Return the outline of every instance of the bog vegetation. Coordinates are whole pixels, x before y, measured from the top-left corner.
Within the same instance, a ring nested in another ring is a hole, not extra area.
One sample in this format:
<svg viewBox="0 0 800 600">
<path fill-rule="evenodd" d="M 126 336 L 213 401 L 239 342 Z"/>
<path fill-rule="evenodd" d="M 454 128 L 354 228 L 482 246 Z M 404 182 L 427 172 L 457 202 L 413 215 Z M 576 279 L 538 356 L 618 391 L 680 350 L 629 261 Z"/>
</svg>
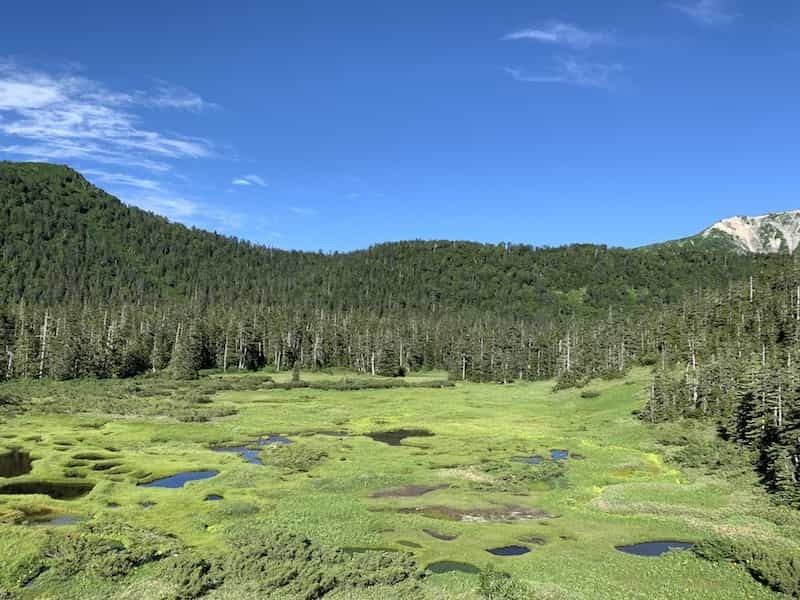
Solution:
<svg viewBox="0 0 800 600">
<path fill-rule="evenodd" d="M 230 374 L 204 371 L 197 380 L 178 382 L 161 373 L 126 380 L 10 381 L 3 389 L 25 401 L 2 409 L 0 460 L 12 447 L 31 456 L 27 471 L 0 482 L 0 587 L 9 597 L 82 599 L 119 598 L 336 598 L 479 599 L 680 597 L 685 598 L 768 598 L 797 593 L 800 512 L 773 502 L 746 465 L 751 452 L 719 437 L 706 423 L 646 423 L 631 414 L 643 406 L 651 377 L 649 369 L 633 368 L 624 378 L 592 384 L 596 394 L 586 399 L 576 388 L 553 392 L 553 381 L 436 386 L 445 373 L 414 374 L 406 386 L 391 387 L 392 379 L 337 372 L 301 373 L 305 386 L 291 385 L 291 373 Z M 693 544 L 696 548 L 648 558 L 624 553 L 616 548 L 661 539 Z M 332 385 L 346 378 L 364 387 Z"/>
<path fill-rule="evenodd" d="M 399 398 L 418 411 L 415 418 L 391 424 L 414 429 L 428 418 L 427 397 L 447 397 L 453 412 L 490 420 L 519 409 L 507 399 L 523 396 L 532 411 L 548 398 L 569 398 L 557 412 L 572 437 L 594 425 L 596 435 L 616 443 L 635 428 L 637 441 L 667 433 L 652 454 L 672 461 L 679 484 L 689 471 L 753 482 L 770 496 L 755 503 L 800 508 L 800 269 L 794 256 L 747 256 L 715 241 L 689 240 L 634 250 L 585 245 L 557 248 L 423 241 L 386 244 L 347 254 L 284 252 L 180 226 L 118 202 L 66 167 L 0 162 L 0 350 L 0 410 L 14 445 L 38 434 L 25 428 L 36 422 L 53 448 L 54 415 L 78 419 L 88 433 L 130 419 L 141 427 L 115 442 L 119 430 L 107 434 L 112 447 L 148 431 L 140 444 L 163 443 L 177 431 L 175 452 L 192 454 L 185 443 L 247 442 L 228 429 L 224 440 L 204 437 L 224 423 L 238 423 L 276 405 L 288 411 L 327 398 L 343 413 L 317 428 L 334 433 L 346 422 L 358 434 L 386 431 Z M 132 548 L 126 536 L 157 540 L 158 527 L 123 535 L 118 526 L 94 519 L 76 524 L 75 546 L 53 539 L 78 556 L 86 538 L 96 547 L 118 547 L 124 577 L 170 568 L 190 591 L 164 591 L 179 598 L 240 586 L 242 594 L 348 595 L 395 582 L 416 591 L 431 575 L 410 559 L 336 550 L 359 542 L 273 522 L 258 524 L 252 534 L 307 549 L 310 572 L 292 577 L 280 570 L 257 576 L 276 585 L 246 590 L 245 580 L 264 566 L 256 560 L 236 575 L 215 556 L 186 541 L 197 532 L 175 532 L 174 544 Z M 554 438 L 549 449 L 520 444 L 512 457 L 500 431 L 491 430 L 478 451 L 446 445 L 451 470 L 468 474 L 471 492 L 485 494 L 564 493 L 567 501 L 616 515 L 640 514 L 635 509 L 613 510 L 630 489 L 616 480 L 584 480 L 584 495 L 571 496 L 576 461 L 553 460 L 548 450 L 566 446 Z M 777 591 L 796 595 L 797 563 L 787 546 L 770 542 L 794 531 L 763 531 L 753 539 L 702 536 L 689 526 L 699 556 L 744 567 L 754 579 Z M 342 459 L 325 443 L 264 446 L 263 467 L 284 483 L 326 472 Z M 63 463 L 41 455 L 39 465 L 57 465 L 58 478 L 139 482 L 152 473 L 125 470 L 125 460 L 107 452 L 102 464 L 75 457 Z M 104 578 L 116 567 L 79 558 L 71 570 L 70 559 L 38 542 L 34 569 L 53 581 Z M 489 598 L 531 594 L 526 582 L 539 581 L 542 595 L 572 592 L 548 587 L 524 568 L 512 573 L 488 571 L 475 584 L 464 574 L 451 577 Z M 458 513 L 463 507 L 427 503 L 402 507 L 407 518 L 461 514 L 492 522 L 503 510 Z M 218 511 L 250 521 L 265 508 L 231 499 L 225 487 Z M 1 499 L 0 510 L 25 521 L 43 507 Z M 633 458 L 614 471 L 638 481 L 651 468 Z M 363 395 L 384 399 L 384 416 L 360 413 Z M 232 543 L 227 522 L 203 541 L 210 547 Z M 64 453 L 94 437 L 64 430 Z M 19 591 L 33 575 L 16 571 L 0 585 Z M 428 558 L 463 562 L 469 553 L 461 548 L 447 557 L 421 551 Z M 375 568 L 374 580 L 334 574 Z M 263 560 L 295 574 L 293 563 L 273 556 Z M 588 411 L 589 422 L 575 424 L 575 401 Z M 606 406 L 611 388 L 629 412 Z M 86 497 L 94 515 L 102 484 Z M 368 479 L 381 466 L 366 462 L 363 476 Z M 698 516 L 708 507 L 703 499 L 692 505 Z M 395 475 L 387 483 L 419 485 Z M 95 439 L 80 454 L 97 454 Z M 305 418 L 283 429 L 297 432 Z"/>
</svg>

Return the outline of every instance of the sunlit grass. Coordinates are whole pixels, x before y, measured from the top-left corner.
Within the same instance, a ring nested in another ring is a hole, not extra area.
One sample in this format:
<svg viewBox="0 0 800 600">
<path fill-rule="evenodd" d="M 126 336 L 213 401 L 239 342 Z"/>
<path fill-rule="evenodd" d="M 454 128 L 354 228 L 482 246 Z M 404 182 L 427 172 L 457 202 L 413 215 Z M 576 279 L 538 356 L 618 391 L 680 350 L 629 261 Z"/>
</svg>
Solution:
<svg viewBox="0 0 800 600">
<path fill-rule="evenodd" d="M 146 567 L 124 582 L 40 580 L 28 590 L 19 589 L 27 565 L 42 548 L 48 529 L 25 524 L 38 514 L 75 514 L 98 520 L 120 517 L 131 524 L 173 533 L 189 546 L 219 548 L 224 528 L 242 519 L 301 533 L 319 542 L 344 547 L 370 547 L 412 551 L 421 565 L 446 559 L 482 566 L 492 563 L 541 590 L 544 598 L 767 598 L 773 595 L 738 567 L 705 562 L 687 551 L 653 559 L 626 555 L 614 550 L 617 545 L 653 540 L 699 541 L 713 533 L 778 541 L 796 549 L 800 522 L 794 513 L 773 507 L 748 475 L 709 474 L 680 468 L 668 458 L 675 450 L 658 442 L 681 434 L 704 435 L 704 430 L 676 424 L 654 429 L 639 422 L 631 413 L 642 405 L 648 372 L 635 370 L 625 381 L 593 383 L 598 397 L 581 397 L 579 389 L 552 393 L 552 382 L 499 385 L 458 384 L 456 388 L 329 391 L 315 389 L 263 390 L 246 382 L 264 376 L 208 374 L 198 382 L 178 385 L 160 380 L 23 384 L 11 389 L 38 408 L 36 412 L 8 418 L 0 426 L 0 447 L 25 447 L 36 458 L 32 472 L 20 479 L 65 480 L 67 473 L 97 483 L 88 497 L 71 501 L 52 500 L 45 496 L 0 496 L 0 588 L 13 589 L 28 598 L 160 597 Z M 565 477 L 501 489 L 488 465 L 511 465 L 513 457 L 540 455 L 549 459 L 551 449 L 569 449 Z M 250 465 L 235 454 L 211 452 L 210 446 L 252 443 L 265 434 L 288 435 L 301 450 L 289 460 L 271 460 L 275 447 L 263 447 L 265 466 Z M 475 575 L 449 574 L 428 577 L 424 585 L 429 598 L 477 598 Z M 228 407 L 236 413 L 202 422 L 180 422 L 185 397 L 212 390 L 202 407 Z M 136 484 L 181 471 L 216 470 L 220 475 L 176 489 L 145 488 Z M 395 448 L 362 435 L 397 428 L 429 428 L 434 437 L 409 438 Z M 503 522 L 474 517 L 504 505 L 536 510 L 551 517 Z M 417 497 L 370 497 L 377 491 L 406 485 L 449 485 Z M 541 538 L 524 557 L 495 558 L 486 549 Z M 307 381 L 343 380 L 350 373 L 302 374 Z M 442 507 L 469 515 L 462 520 L 442 519 Z M 47 415 L 48 406 L 72 406 L 73 414 Z M 339 593 L 338 598 L 382 598 L 377 590 L 359 595 Z M 448 542 L 433 537 L 423 530 L 432 529 L 458 538 Z M 435 372 L 409 379 L 441 380 L 445 374 Z M 224 496 L 221 502 L 204 502 L 209 493 Z M 289 381 L 291 373 L 273 374 L 275 381 Z M 347 438 L 319 434 L 346 430 Z M 230 590 L 211 597 L 238 597 Z M 100 472 L 93 465 L 114 463 Z"/>
</svg>

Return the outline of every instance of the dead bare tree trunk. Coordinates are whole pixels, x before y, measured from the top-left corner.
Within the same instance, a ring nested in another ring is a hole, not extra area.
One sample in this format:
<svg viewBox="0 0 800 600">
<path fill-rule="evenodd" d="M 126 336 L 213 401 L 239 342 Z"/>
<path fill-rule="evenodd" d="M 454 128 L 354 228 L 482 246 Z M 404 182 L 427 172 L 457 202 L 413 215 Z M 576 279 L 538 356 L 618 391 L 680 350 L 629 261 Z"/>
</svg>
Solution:
<svg viewBox="0 0 800 600">
<path fill-rule="evenodd" d="M 41 346 L 39 367 L 38 376 L 41 379 L 44 375 L 45 364 L 47 351 L 48 339 L 49 315 L 49 311 L 45 311 L 45 314 L 41 332 Z"/>
</svg>

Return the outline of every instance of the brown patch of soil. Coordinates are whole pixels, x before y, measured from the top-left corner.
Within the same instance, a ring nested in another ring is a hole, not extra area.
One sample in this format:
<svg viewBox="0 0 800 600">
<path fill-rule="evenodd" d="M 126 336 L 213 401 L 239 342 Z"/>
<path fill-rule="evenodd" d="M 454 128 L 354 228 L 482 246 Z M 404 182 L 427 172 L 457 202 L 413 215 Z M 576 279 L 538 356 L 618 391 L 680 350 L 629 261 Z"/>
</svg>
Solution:
<svg viewBox="0 0 800 600">
<path fill-rule="evenodd" d="M 455 540 L 460 536 L 456 535 L 447 534 L 431 529 L 426 528 L 421 530 L 428 535 L 436 539 L 443 541 L 453 541 Z"/>
<path fill-rule="evenodd" d="M 535 536 L 529 536 L 520 538 L 520 541 L 527 544 L 538 545 L 545 545 L 547 541 L 543 538 Z"/>
<path fill-rule="evenodd" d="M 369 496 L 373 498 L 411 497 L 419 497 L 437 490 L 449 488 L 449 485 L 438 485 L 434 486 L 418 485 L 411 485 L 403 487 L 388 489 L 375 492 Z"/>
<path fill-rule="evenodd" d="M 408 508 L 401 508 L 396 511 L 401 514 L 419 514 L 428 518 L 452 521 L 475 522 L 506 522 L 539 520 L 557 518 L 538 508 L 532 508 L 515 505 L 504 505 L 488 508 L 476 508 L 462 509 L 441 505 L 435 506 Z"/>
</svg>

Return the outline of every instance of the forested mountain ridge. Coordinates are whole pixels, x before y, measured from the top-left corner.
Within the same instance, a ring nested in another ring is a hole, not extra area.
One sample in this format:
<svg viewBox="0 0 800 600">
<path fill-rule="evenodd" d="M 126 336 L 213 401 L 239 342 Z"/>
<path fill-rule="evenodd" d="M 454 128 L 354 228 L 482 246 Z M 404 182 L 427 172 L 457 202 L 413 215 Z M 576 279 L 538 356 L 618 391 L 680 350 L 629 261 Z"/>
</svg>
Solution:
<svg viewBox="0 0 800 600">
<path fill-rule="evenodd" d="M 559 386 L 584 385 L 593 378 L 622 376 L 633 364 L 658 366 L 643 418 L 652 422 L 687 418 L 714 419 L 724 436 L 754 449 L 764 484 L 790 504 L 800 505 L 800 270 L 796 255 L 742 253 L 714 236 L 632 250 L 583 245 L 553 248 L 440 241 L 385 243 L 362 251 L 330 254 L 280 251 L 170 223 L 163 218 L 126 206 L 66 167 L 37 164 L 0 163 L 0 351 L 0 379 L 29 378 L 124 377 L 165 370 L 178 378 L 195 378 L 200 368 L 236 369 L 342 367 L 372 374 L 397 375 L 409 370 L 446 368 L 455 379 L 494 382 L 556 378 Z"/>
<path fill-rule="evenodd" d="M 743 256 L 723 247 L 687 247 L 676 245 L 630 250 L 591 245 L 542 248 L 520 245 L 441 241 L 415 241 L 381 244 L 362 251 L 329 254 L 278 250 L 168 222 L 163 218 L 127 205 L 96 187 L 69 167 L 45 164 L 0 162 L 0 250 L 3 268 L 0 272 L 0 304 L 13 304 L 23 299 L 36 304 L 186 301 L 210 304 L 242 302 L 302 305 L 313 308 L 370 310 L 379 313 L 403 311 L 465 311 L 501 313 L 507 316 L 548 320 L 566 315 L 600 314 L 610 307 L 639 307 L 676 301 L 689 289 L 719 287 L 760 270 L 764 262 L 758 257 Z"/>
</svg>

